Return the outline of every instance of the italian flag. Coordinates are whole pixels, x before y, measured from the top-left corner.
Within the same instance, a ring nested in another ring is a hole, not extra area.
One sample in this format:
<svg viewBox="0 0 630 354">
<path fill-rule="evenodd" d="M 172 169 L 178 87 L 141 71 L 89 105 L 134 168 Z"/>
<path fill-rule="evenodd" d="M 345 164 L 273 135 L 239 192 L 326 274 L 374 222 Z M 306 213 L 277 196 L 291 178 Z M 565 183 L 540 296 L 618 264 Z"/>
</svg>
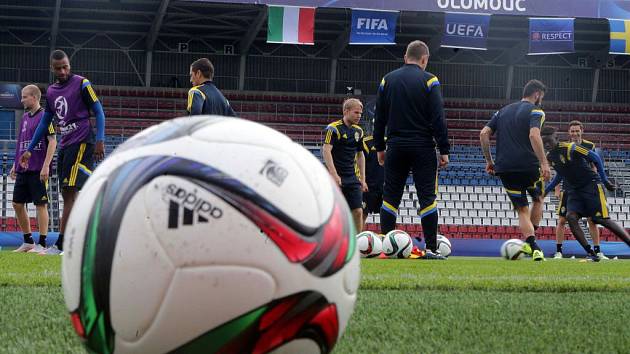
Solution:
<svg viewBox="0 0 630 354">
<path fill-rule="evenodd" d="M 314 28 L 315 8 L 287 6 L 268 6 L 268 22 L 267 43 L 274 43 L 299 44 L 305 44 L 314 45 Z"/>
</svg>

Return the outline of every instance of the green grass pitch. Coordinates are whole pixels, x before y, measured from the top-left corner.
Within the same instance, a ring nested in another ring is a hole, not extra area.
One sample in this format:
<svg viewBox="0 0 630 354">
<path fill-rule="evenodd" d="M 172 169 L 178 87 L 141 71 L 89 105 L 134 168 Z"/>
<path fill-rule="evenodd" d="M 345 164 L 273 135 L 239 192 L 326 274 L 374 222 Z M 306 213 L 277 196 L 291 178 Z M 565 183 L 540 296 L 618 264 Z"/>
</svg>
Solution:
<svg viewBox="0 0 630 354">
<path fill-rule="evenodd" d="M 576 260 L 549 260 L 543 263 L 535 263 L 530 260 L 508 261 L 497 258 L 469 258 L 457 257 L 447 261 L 395 260 L 362 260 L 362 277 L 357 305 L 346 331 L 334 353 L 630 353 L 630 261 L 623 260 L 595 263 L 580 263 Z M 42 257 L 3 251 L 0 255 L 0 353 L 84 353 L 83 349 L 72 329 L 64 306 L 60 282 L 60 257 Z"/>
</svg>

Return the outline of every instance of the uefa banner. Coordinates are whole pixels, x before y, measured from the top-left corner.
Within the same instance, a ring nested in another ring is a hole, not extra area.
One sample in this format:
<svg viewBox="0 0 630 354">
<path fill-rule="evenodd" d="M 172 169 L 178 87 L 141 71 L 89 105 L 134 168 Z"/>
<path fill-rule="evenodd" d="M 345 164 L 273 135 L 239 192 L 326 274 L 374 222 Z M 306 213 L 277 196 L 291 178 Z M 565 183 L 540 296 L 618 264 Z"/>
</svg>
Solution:
<svg viewBox="0 0 630 354">
<path fill-rule="evenodd" d="M 555 54 L 574 53 L 574 18 L 529 18 L 529 55 Z"/>
<path fill-rule="evenodd" d="M 490 15 L 478 14 L 450 13 L 445 13 L 445 19 L 444 32 L 442 37 L 441 46 L 444 47 L 483 50 L 487 50 L 487 42 L 490 20 Z"/>
<path fill-rule="evenodd" d="M 349 44 L 358 45 L 391 45 L 395 44 L 396 25 L 398 20 L 399 12 L 395 11 L 380 11 L 357 9 L 352 9 L 352 20 Z"/>
<path fill-rule="evenodd" d="M 20 85 L 14 84 L 0 84 L 0 108 L 11 109 L 19 109 L 23 108 L 21 101 L 21 89 Z"/>
</svg>

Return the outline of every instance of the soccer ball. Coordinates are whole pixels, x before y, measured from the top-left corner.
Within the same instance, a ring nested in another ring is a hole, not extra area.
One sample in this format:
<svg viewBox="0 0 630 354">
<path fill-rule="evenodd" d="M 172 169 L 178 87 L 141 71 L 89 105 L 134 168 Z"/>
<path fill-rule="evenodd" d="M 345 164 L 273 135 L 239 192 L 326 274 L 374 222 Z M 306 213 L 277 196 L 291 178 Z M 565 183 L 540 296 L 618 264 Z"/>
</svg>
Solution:
<svg viewBox="0 0 630 354">
<path fill-rule="evenodd" d="M 502 244 L 500 251 L 502 257 L 508 260 L 517 260 L 523 257 L 522 247 L 524 243 L 522 240 L 516 239 L 509 239 Z"/>
<path fill-rule="evenodd" d="M 378 256 L 382 253 L 382 241 L 380 237 L 375 233 L 371 231 L 365 231 L 357 234 L 357 247 L 361 256 L 365 258 L 370 258 Z"/>
<path fill-rule="evenodd" d="M 438 234 L 437 237 L 437 251 L 439 251 L 439 253 L 445 257 L 447 257 L 451 254 L 452 250 L 452 248 L 450 240 L 446 237 L 442 235 Z"/>
<path fill-rule="evenodd" d="M 386 234 L 383 240 L 383 253 L 390 258 L 407 258 L 410 256 L 413 246 L 412 240 L 410 236 L 405 232 L 400 230 L 392 230 Z"/>
<path fill-rule="evenodd" d="M 233 353 L 278 351 L 319 353 L 331 351 L 344 331 L 354 307 L 359 281 L 359 259 L 351 213 L 342 195 L 327 172 L 313 155 L 281 133 L 262 125 L 241 119 L 209 116 L 171 120 L 141 132 L 123 144 L 95 170 L 77 199 L 67 225 L 62 268 L 62 280 L 65 302 L 75 329 L 90 351 L 104 353 L 228 352 Z"/>
</svg>

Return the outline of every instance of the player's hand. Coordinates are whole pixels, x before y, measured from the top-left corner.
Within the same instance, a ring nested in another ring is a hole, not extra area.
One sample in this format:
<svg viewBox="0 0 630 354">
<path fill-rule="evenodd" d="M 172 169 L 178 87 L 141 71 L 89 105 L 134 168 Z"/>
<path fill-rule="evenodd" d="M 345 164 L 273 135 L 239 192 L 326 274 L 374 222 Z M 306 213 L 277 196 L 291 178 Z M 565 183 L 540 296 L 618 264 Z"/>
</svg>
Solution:
<svg viewBox="0 0 630 354">
<path fill-rule="evenodd" d="M 45 166 L 47 165 L 43 166 L 41 171 L 40 172 L 40 179 L 42 182 L 46 182 L 48 180 L 49 176 L 49 166 Z"/>
<path fill-rule="evenodd" d="M 607 190 L 611 191 L 611 192 L 616 190 L 617 186 L 609 181 L 605 181 L 607 182 L 604 182 L 604 185 Z"/>
<path fill-rule="evenodd" d="M 10 178 L 13 180 L 17 179 L 16 178 L 16 176 L 15 167 L 13 166 L 10 171 L 9 174 Z"/>
<path fill-rule="evenodd" d="M 368 190 L 369 190 L 367 185 L 365 181 L 361 181 L 361 186 L 362 192 L 368 192 Z"/>
<path fill-rule="evenodd" d="M 333 178 L 335 181 L 337 185 L 341 187 L 342 183 L 341 178 L 339 175 L 334 175 Z"/>
<path fill-rule="evenodd" d="M 440 155 L 439 160 L 439 168 L 445 168 L 448 166 L 449 160 L 449 155 Z"/>
<path fill-rule="evenodd" d="M 94 153 L 94 157 L 96 162 L 99 162 L 103 160 L 104 158 L 105 152 L 104 141 L 100 140 L 102 141 L 97 141 L 95 146 Z"/>
<path fill-rule="evenodd" d="M 487 162 L 486 165 L 485 169 L 487 173 L 491 175 L 495 175 L 495 167 L 493 162 Z"/>
<path fill-rule="evenodd" d="M 377 155 L 378 162 L 380 166 L 384 166 L 385 160 L 385 151 L 379 151 L 378 150 Z"/>
<path fill-rule="evenodd" d="M 542 165 L 541 166 L 541 174 L 542 178 L 546 181 L 550 181 L 551 179 L 551 171 L 549 166 L 550 165 L 546 163 Z"/>
<path fill-rule="evenodd" d="M 21 157 L 19 162 L 21 167 L 25 169 L 29 168 L 28 167 L 28 162 L 31 156 L 31 152 L 29 151 L 24 152 Z"/>
</svg>

